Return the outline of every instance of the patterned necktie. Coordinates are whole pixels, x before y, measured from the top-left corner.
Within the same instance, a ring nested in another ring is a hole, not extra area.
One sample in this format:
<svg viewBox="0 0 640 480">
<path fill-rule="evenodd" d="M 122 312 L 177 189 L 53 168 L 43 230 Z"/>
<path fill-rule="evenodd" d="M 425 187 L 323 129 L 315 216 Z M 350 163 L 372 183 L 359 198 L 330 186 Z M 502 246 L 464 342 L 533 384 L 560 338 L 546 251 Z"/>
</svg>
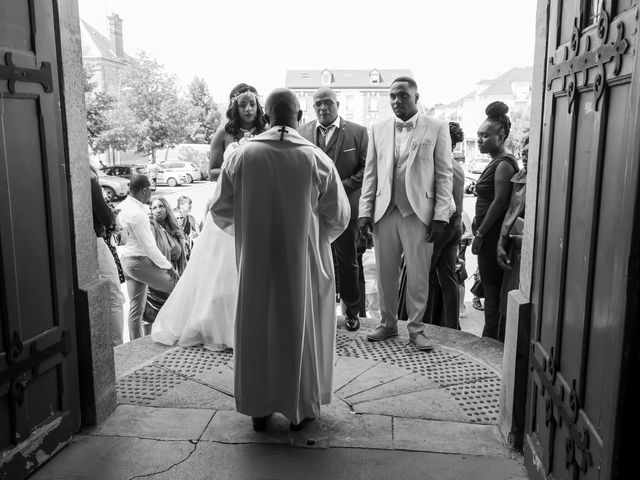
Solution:
<svg viewBox="0 0 640 480">
<path fill-rule="evenodd" d="M 411 131 L 413 128 L 413 122 L 411 121 L 404 122 L 396 120 L 396 129 L 400 132 L 404 129 L 406 128 L 407 132 Z"/>
<path fill-rule="evenodd" d="M 335 125 L 332 124 L 326 127 L 319 125 L 319 127 L 321 130 L 322 137 L 326 144 L 326 141 L 329 134 L 335 126 Z"/>
</svg>

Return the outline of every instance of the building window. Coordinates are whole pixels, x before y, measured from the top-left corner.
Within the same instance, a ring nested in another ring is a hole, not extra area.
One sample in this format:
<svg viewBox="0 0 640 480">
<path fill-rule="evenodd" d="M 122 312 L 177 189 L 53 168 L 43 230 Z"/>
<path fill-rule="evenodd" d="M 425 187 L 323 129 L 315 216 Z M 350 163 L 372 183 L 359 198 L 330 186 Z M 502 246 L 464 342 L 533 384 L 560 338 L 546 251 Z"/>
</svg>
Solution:
<svg viewBox="0 0 640 480">
<path fill-rule="evenodd" d="M 375 70 L 374 70 L 370 72 L 370 80 L 371 84 L 378 84 L 382 81 L 380 79 L 380 75 L 379 71 Z"/>
<path fill-rule="evenodd" d="M 369 111 L 376 112 L 378 111 L 378 106 L 379 98 L 376 96 L 374 96 L 372 95 L 369 100 Z"/>
<path fill-rule="evenodd" d="M 355 108 L 355 99 L 354 95 L 347 95 L 346 100 L 346 107 L 347 111 L 353 111 Z"/>
<path fill-rule="evenodd" d="M 324 85 L 328 85 L 332 83 L 332 75 L 330 71 L 326 70 L 325 69 L 322 73 L 321 78 L 321 83 Z"/>
</svg>

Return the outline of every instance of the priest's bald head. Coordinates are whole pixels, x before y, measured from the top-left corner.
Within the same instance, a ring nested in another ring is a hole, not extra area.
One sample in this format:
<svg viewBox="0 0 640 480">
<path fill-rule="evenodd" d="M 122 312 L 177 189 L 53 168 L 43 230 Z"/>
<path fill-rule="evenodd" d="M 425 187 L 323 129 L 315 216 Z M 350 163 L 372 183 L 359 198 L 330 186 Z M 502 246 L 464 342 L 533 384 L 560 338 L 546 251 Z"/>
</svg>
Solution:
<svg viewBox="0 0 640 480">
<path fill-rule="evenodd" d="M 298 124 L 302 117 L 302 112 L 300 109 L 298 100 L 295 94 L 290 90 L 286 88 L 279 88 L 272 91 L 266 99 L 265 109 L 266 111 L 265 115 L 271 126 L 281 125 L 290 127 L 296 129 L 298 128 Z"/>
</svg>

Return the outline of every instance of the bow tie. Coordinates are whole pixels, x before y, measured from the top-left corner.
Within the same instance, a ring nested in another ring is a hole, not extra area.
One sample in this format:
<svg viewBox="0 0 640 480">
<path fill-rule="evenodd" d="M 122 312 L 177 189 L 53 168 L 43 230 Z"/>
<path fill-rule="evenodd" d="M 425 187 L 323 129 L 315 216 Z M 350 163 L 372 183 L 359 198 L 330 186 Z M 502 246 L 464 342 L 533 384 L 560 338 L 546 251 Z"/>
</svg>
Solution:
<svg viewBox="0 0 640 480">
<path fill-rule="evenodd" d="M 414 126 L 412 121 L 403 122 L 401 121 L 396 121 L 396 127 L 397 131 L 401 132 L 405 127 L 407 131 L 411 131 L 412 130 Z"/>
</svg>

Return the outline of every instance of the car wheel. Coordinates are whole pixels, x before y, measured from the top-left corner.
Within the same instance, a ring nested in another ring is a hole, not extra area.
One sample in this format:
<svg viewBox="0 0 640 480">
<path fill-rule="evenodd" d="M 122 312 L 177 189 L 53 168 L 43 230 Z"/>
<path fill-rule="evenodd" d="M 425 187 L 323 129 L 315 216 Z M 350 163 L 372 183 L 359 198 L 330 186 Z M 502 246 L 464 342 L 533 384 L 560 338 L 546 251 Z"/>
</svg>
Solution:
<svg viewBox="0 0 640 480">
<path fill-rule="evenodd" d="M 191 175 L 190 174 L 186 174 L 185 177 L 188 184 L 189 184 L 193 183 L 193 179 Z"/>
<path fill-rule="evenodd" d="M 114 190 L 110 187 L 106 186 L 103 186 L 102 189 L 104 194 L 108 201 L 113 202 L 116 198 L 116 194 Z"/>
<path fill-rule="evenodd" d="M 176 179 L 174 178 L 170 178 L 167 180 L 167 184 L 171 187 L 176 187 L 177 185 L 178 184 Z"/>
</svg>

